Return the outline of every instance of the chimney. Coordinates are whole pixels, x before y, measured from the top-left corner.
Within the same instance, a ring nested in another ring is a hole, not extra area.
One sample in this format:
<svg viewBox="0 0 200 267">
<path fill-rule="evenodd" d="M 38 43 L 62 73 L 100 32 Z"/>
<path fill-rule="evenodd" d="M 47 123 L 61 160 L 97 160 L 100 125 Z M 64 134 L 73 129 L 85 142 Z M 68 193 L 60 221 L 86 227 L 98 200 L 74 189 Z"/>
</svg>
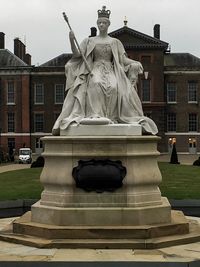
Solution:
<svg viewBox="0 0 200 267">
<path fill-rule="evenodd" d="M 22 52 L 21 50 L 22 56 L 21 60 L 22 59 L 24 61 L 25 61 L 26 47 L 24 44 L 24 43 L 21 42 L 21 48 Z"/>
<path fill-rule="evenodd" d="M 5 49 L 5 36 L 4 38 L 5 34 L 2 32 L 0 32 L 0 49 Z"/>
<path fill-rule="evenodd" d="M 15 38 L 14 41 L 14 54 L 20 58 L 22 57 L 21 50 L 21 40 L 20 42 L 19 38 Z"/>
<path fill-rule="evenodd" d="M 97 33 L 97 31 L 96 27 L 92 27 L 90 28 L 91 32 L 91 35 L 88 37 L 95 37 Z"/>
<path fill-rule="evenodd" d="M 159 24 L 155 24 L 154 27 L 153 31 L 154 29 L 154 38 L 160 39 L 160 25 Z"/>
<path fill-rule="evenodd" d="M 24 61 L 25 60 L 25 56 L 26 50 L 25 52 L 26 48 L 25 45 L 21 42 L 19 38 L 15 38 L 14 41 L 14 54 L 20 58 L 20 59 Z"/>
<path fill-rule="evenodd" d="M 31 55 L 27 53 L 25 55 L 25 60 L 24 60 L 26 64 L 31 65 Z"/>
</svg>

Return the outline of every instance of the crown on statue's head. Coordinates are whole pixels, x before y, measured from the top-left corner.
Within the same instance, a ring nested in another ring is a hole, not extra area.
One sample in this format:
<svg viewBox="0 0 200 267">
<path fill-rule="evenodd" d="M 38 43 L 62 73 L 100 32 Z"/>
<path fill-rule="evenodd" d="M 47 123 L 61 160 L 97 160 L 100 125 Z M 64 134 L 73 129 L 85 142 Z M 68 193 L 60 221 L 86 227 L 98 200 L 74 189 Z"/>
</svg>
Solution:
<svg viewBox="0 0 200 267">
<path fill-rule="evenodd" d="M 104 6 L 103 5 L 102 10 L 98 10 L 97 13 L 98 11 L 98 18 L 100 18 L 104 17 L 105 18 L 109 18 L 111 11 L 110 10 L 106 10 L 106 6 Z"/>
</svg>

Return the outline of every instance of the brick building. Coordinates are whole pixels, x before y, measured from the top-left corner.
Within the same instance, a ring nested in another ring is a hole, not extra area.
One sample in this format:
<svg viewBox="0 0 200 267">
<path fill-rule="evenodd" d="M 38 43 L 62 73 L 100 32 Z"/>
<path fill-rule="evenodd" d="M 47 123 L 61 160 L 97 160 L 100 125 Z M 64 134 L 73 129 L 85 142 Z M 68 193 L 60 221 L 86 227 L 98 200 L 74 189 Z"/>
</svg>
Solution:
<svg viewBox="0 0 200 267">
<path fill-rule="evenodd" d="M 12 153 L 13 148 L 18 148 L 22 146 L 30 147 L 30 112 L 29 114 L 30 106 L 30 74 L 32 67 L 30 64 L 31 59 L 30 55 L 26 53 L 25 45 L 18 39 L 14 39 L 14 54 L 5 48 L 4 33 L 0 33 L 0 115 L 0 146 L 4 152 Z"/>
<path fill-rule="evenodd" d="M 168 43 L 160 40 L 160 26 L 156 24 L 154 27 L 154 37 L 150 36 L 132 29 L 125 24 L 124 27 L 110 33 L 111 36 L 121 40 L 129 57 L 133 59 L 138 60 L 143 64 L 144 70 L 144 74 L 139 77 L 138 88 L 138 93 L 142 102 L 145 115 L 151 117 L 158 126 L 159 134 L 162 138 L 159 144 L 159 150 L 162 152 L 170 152 L 173 142 L 176 142 L 178 152 L 184 152 L 195 153 L 200 152 L 200 123 L 198 119 L 200 112 L 198 107 L 200 99 L 200 59 L 190 54 L 171 53 L 168 50 Z M 0 32 L 0 110 L 1 114 L 0 121 L 0 147 L 5 151 L 9 151 L 9 147 L 13 146 L 17 151 L 20 146 L 30 146 L 34 152 L 40 153 L 43 149 L 40 137 L 51 134 L 51 130 L 54 123 L 61 110 L 63 101 L 65 96 L 65 82 L 64 65 L 71 58 L 71 54 L 62 54 L 39 66 L 31 66 L 31 59 L 30 55 L 26 53 L 24 44 L 17 38 L 14 41 L 14 54 L 4 48 L 4 34 Z"/>
<path fill-rule="evenodd" d="M 200 107 L 199 109 L 200 101 L 200 59 L 188 53 L 171 53 L 165 56 L 164 68 L 165 82 L 165 97 L 167 105 L 166 106 L 166 115 L 165 122 L 166 120 L 165 137 L 166 145 L 168 145 L 168 151 L 170 151 L 174 142 L 176 142 L 177 151 L 182 152 L 195 153 L 200 152 Z"/>
<path fill-rule="evenodd" d="M 154 37 L 149 36 L 143 33 L 141 33 L 126 26 L 123 27 L 115 31 L 110 33 L 111 36 L 117 38 L 122 42 L 124 46 L 128 56 L 132 59 L 140 61 L 142 63 L 144 70 L 144 75 L 139 76 L 138 93 L 142 102 L 144 113 L 147 116 L 153 119 L 158 127 L 159 131 L 158 135 L 162 137 L 162 138 L 159 144 L 159 150 L 163 151 L 164 143 L 165 116 L 165 110 L 166 102 L 164 96 L 164 57 L 168 50 L 168 43 L 164 42 L 160 40 L 160 27 L 157 23 L 154 27 Z"/>
<path fill-rule="evenodd" d="M 45 135 L 50 135 L 52 130 L 53 125 L 61 110 L 65 95 L 65 79 L 64 66 L 67 61 L 71 58 L 71 54 L 63 54 L 45 63 L 38 67 L 33 68 L 31 74 L 30 101 L 31 105 L 30 114 L 32 119 L 31 122 L 30 133 L 31 131 L 31 146 L 33 150 L 37 153 L 41 153 L 43 149 L 42 143 L 39 138 Z"/>
</svg>

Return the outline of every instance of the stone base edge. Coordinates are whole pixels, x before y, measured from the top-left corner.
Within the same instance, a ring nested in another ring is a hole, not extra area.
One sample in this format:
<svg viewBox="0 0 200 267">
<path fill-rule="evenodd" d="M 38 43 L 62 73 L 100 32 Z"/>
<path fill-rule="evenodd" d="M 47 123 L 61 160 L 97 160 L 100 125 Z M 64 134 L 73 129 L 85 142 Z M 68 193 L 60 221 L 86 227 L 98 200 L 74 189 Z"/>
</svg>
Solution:
<svg viewBox="0 0 200 267">
<path fill-rule="evenodd" d="M 171 222 L 171 206 L 166 198 L 162 198 L 162 205 L 160 205 L 132 208 L 134 207 L 89 207 L 70 207 L 72 208 L 67 207 L 63 208 L 59 207 L 45 206 L 40 204 L 40 201 L 36 203 L 32 206 L 32 216 L 31 221 L 38 223 L 54 225 L 63 226 L 96 226 L 97 224 L 100 226 L 121 226 L 140 225 L 162 223 L 167 223 Z"/>
<path fill-rule="evenodd" d="M 142 134 L 142 126 L 137 123 L 133 124 L 118 124 L 98 125 L 80 125 L 82 124 L 76 125 L 70 125 L 67 130 L 61 130 L 60 133 L 61 136 L 100 136 L 128 136 L 141 136 Z"/>
<path fill-rule="evenodd" d="M 167 235 L 184 234 L 189 234 L 189 224 L 185 217 L 183 213 L 179 211 L 172 211 L 171 223 L 149 225 L 133 226 L 71 226 L 59 226 L 44 224 L 35 223 L 31 221 L 31 212 L 28 212 L 20 218 L 16 220 L 13 224 L 13 232 L 17 234 L 29 235 L 31 232 L 31 235 L 41 237 L 41 236 L 47 239 L 96 239 L 94 238 L 107 239 L 112 238 L 117 239 L 124 238 L 128 239 L 135 238 L 139 239 L 144 238 L 153 238 Z"/>
<path fill-rule="evenodd" d="M 186 244 L 200 241 L 200 226 L 198 222 L 193 217 L 189 221 L 189 229 L 190 229 L 188 234 L 182 234 L 182 233 L 164 236 L 145 239 L 131 238 L 105 238 L 107 239 L 99 238 L 94 238 L 82 239 L 75 236 L 70 239 L 49 239 L 42 237 L 31 236 L 29 231 L 29 235 L 16 233 L 13 233 L 12 229 L 8 230 L 8 227 L 6 227 L 6 231 L 0 231 L 0 240 L 15 243 L 42 248 L 72 248 L 103 249 L 153 249 L 166 247 Z"/>
</svg>

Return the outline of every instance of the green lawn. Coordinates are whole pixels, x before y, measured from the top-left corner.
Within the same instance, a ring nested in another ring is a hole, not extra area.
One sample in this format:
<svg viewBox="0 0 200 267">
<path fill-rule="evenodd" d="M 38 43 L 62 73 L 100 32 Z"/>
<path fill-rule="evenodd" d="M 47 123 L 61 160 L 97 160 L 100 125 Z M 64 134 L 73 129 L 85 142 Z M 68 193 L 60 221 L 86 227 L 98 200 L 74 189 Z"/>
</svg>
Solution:
<svg viewBox="0 0 200 267">
<path fill-rule="evenodd" d="M 162 174 L 163 180 L 160 187 L 162 194 L 170 199 L 200 199 L 200 167 L 196 166 L 179 165 L 175 165 L 167 163 L 160 162 L 159 165 Z M 4 200 L 25 199 L 39 199 L 42 191 L 42 187 L 39 180 L 40 175 L 42 168 L 32 168 L 2 173 L 0 173 L 0 201 Z"/>
<path fill-rule="evenodd" d="M 162 175 L 163 180 L 159 187 L 162 193 L 162 195 L 167 197 L 170 199 L 200 199 L 200 166 L 179 165 L 160 162 L 159 165 Z"/>
<path fill-rule="evenodd" d="M 42 189 L 39 179 L 42 168 L 28 168 L 30 169 L 25 169 L 0 173 L 0 201 L 3 200 L 27 199 L 39 199 Z"/>
</svg>

